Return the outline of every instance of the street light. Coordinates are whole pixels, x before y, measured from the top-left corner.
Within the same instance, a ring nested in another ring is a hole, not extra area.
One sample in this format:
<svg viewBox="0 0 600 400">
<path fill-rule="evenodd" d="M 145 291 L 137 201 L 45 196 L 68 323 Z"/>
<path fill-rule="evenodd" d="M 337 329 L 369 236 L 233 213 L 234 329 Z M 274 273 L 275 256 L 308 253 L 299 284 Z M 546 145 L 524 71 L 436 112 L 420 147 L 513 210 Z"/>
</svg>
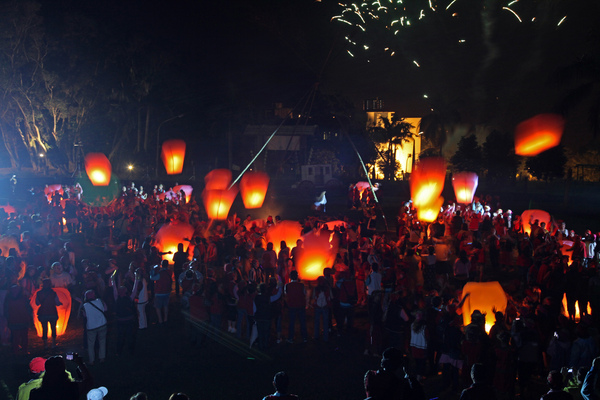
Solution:
<svg viewBox="0 0 600 400">
<path fill-rule="evenodd" d="M 157 130 L 156 149 L 155 171 L 155 177 L 158 178 L 159 152 L 160 154 L 160 130 L 163 125 L 164 124 L 175 119 L 182 118 L 185 114 L 181 114 L 167 119 L 160 123 Z"/>
</svg>

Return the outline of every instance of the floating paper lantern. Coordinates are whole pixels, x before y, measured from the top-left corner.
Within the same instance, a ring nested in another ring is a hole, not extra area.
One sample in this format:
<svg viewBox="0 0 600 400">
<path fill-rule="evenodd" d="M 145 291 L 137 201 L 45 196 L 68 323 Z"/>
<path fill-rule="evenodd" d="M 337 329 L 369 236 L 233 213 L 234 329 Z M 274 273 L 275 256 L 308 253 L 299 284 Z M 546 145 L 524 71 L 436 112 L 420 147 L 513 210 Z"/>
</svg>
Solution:
<svg viewBox="0 0 600 400">
<path fill-rule="evenodd" d="M 52 185 L 47 185 L 44 189 L 44 193 L 47 198 L 49 203 L 52 201 L 52 197 L 55 193 L 57 190 L 61 196 L 65 193 L 61 184 L 50 184 Z"/>
<path fill-rule="evenodd" d="M 534 156 L 560 144 L 561 139 L 564 129 L 565 121 L 562 116 L 554 114 L 540 114 L 522 122 L 517 125 L 515 133 L 515 153 L 524 156 Z"/>
<path fill-rule="evenodd" d="M 495 311 L 505 312 L 507 304 L 507 298 L 505 293 L 498 281 L 492 282 L 469 282 L 465 284 L 462 291 L 463 295 L 470 294 L 462 306 L 463 318 L 463 322 L 465 326 L 471 323 L 471 315 L 474 310 L 479 310 L 481 313 L 486 314 L 486 321 L 485 328 L 488 334 L 495 321 Z"/>
<path fill-rule="evenodd" d="M 194 228 L 188 223 L 177 222 L 164 225 L 160 228 L 156 235 L 156 246 L 160 252 L 166 252 L 170 251 L 174 254 L 168 255 L 164 255 L 163 259 L 167 258 L 172 260 L 173 255 L 178 251 L 178 244 L 183 242 L 184 248 L 188 248 L 188 242 L 184 241 L 184 238 L 192 239 L 194 232 Z"/>
<path fill-rule="evenodd" d="M 20 255 L 19 243 L 15 237 L 13 236 L 5 236 L 7 235 L 0 237 L 0 250 L 3 252 L 1 253 L 4 257 L 8 257 L 8 256 L 10 249 L 15 249 L 17 254 Z"/>
<path fill-rule="evenodd" d="M 0 208 L 4 210 L 9 217 L 10 217 L 11 214 L 16 214 L 16 210 L 13 206 L 9 205 L 1 205 Z"/>
<path fill-rule="evenodd" d="M 310 233 L 301 237 L 304 243 L 303 250 L 300 254 L 296 266 L 301 279 L 307 281 L 313 281 L 323 274 L 323 269 L 327 267 L 331 268 L 334 263 L 337 250 L 337 243 L 330 243 L 329 237 L 322 235 L 318 236 L 312 233 Z"/>
<path fill-rule="evenodd" d="M 521 219 L 523 228 L 523 231 L 529 235 L 531 234 L 531 228 L 529 222 L 529 220 L 532 224 L 535 220 L 538 220 L 540 225 L 544 221 L 546 224 L 546 229 L 549 229 L 551 221 L 551 217 L 549 213 L 545 211 L 541 210 L 534 209 L 532 210 L 528 210 L 524 211 L 521 215 Z"/>
<path fill-rule="evenodd" d="M 181 174 L 183 169 L 184 161 L 185 157 L 186 145 L 185 141 L 178 139 L 172 139 L 164 142 L 162 146 L 162 151 L 161 155 L 164 166 L 168 175 Z"/>
<path fill-rule="evenodd" d="M 232 178 L 232 172 L 228 169 L 216 169 L 209 172 L 205 177 L 205 190 L 224 190 L 228 189 Z"/>
<path fill-rule="evenodd" d="M 203 195 L 202 195 L 205 208 L 209 219 L 218 220 L 225 220 L 236 196 L 238 191 L 237 187 L 227 190 L 204 190 Z"/>
<path fill-rule="evenodd" d="M 446 166 L 443 158 L 438 157 L 425 158 L 420 160 L 410 178 L 411 196 L 415 207 L 417 208 L 421 205 L 425 205 L 430 204 L 437 200 L 443 191 L 446 172 Z"/>
<path fill-rule="evenodd" d="M 297 240 L 301 238 L 302 227 L 299 222 L 296 221 L 284 220 L 275 225 L 270 226 L 267 230 L 266 235 L 266 241 L 273 243 L 275 252 L 279 254 L 280 248 L 280 242 L 284 240 L 290 249 L 295 246 Z"/>
<path fill-rule="evenodd" d="M 189 185 L 178 185 L 174 187 L 173 186 L 173 191 L 178 194 L 181 190 L 183 190 L 185 194 L 186 198 L 186 203 L 188 203 L 191 201 L 191 197 L 193 192 L 193 187 Z"/>
<path fill-rule="evenodd" d="M 429 204 L 420 205 L 417 209 L 417 217 L 420 221 L 427 222 L 434 222 L 437 218 L 444 200 L 444 197 L 439 197 Z"/>
<path fill-rule="evenodd" d="M 58 318 L 57 325 L 57 335 L 59 336 L 65 333 L 68 323 L 71 311 L 71 296 L 69 292 L 66 288 L 52 288 L 57 293 L 58 299 L 63 304 L 57 307 Z M 36 296 L 40 289 L 38 289 L 33 294 L 30 301 L 30 304 L 33 309 L 34 323 L 36 331 L 38 337 L 42 337 L 42 325 L 38 319 L 37 312 L 40 306 L 35 303 Z"/>
<path fill-rule="evenodd" d="M 94 186 L 109 186 L 112 170 L 111 164 L 107 157 L 102 153 L 88 153 L 85 158 L 85 166 L 86 172 L 90 180 Z"/>
<path fill-rule="evenodd" d="M 452 181 L 455 194 L 457 202 L 463 204 L 468 204 L 472 203 L 478 184 L 478 177 L 476 173 L 472 172 L 461 172 L 454 174 Z"/>
<path fill-rule="evenodd" d="M 243 202 L 246 209 L 253 209 L 262 207 L 267 191 L 270 178 L 265 172 L 248 172 L 241 177 L 240 184 L 240 190 Z"/>
</svg>

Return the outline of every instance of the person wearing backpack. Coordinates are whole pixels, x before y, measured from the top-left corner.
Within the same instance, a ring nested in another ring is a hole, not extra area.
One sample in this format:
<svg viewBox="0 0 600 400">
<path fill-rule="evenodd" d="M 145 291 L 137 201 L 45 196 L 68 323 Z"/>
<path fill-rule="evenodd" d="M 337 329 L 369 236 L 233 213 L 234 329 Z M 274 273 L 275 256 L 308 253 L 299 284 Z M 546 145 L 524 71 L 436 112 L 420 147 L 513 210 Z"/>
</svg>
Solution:
<svg viewBox="0 0 600 400">
<path fill-rule="evenodd" d="M 329 313 L 331 305 L 331 299 L 332 295 L 331 290 L 324 276 L 320 276 L 317 280 L 317 285 L 313 293 L 313 306 L 315 311 L 314 316 L 314 339 L 318 341 L 320 334 L 320 329 L 321 317 L 323 321 L 323 339 L 326 343 L 329 339 Z"/>
</svg>

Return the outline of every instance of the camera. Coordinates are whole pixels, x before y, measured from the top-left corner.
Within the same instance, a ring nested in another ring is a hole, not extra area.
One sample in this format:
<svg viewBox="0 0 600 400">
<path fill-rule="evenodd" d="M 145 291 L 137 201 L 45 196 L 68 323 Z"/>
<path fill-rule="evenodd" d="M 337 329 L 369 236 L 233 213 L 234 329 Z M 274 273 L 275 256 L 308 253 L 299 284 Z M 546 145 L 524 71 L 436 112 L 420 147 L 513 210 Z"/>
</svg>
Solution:
<svg viewBox="0 0 600 400">
<path fill-rule="evenodd" d="M 66 360 L 73 360 L 73 352 L 69 352 L 67 353 L 66 354 Z"/>
</svg>

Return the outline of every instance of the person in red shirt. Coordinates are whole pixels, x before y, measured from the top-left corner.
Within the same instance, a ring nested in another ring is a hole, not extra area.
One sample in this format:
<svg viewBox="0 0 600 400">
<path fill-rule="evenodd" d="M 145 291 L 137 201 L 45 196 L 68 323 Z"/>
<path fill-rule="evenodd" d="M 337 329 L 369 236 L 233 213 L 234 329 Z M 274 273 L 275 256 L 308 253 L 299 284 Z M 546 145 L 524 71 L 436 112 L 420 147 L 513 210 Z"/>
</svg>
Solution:
<svg viewBox="0 0 600 400">
<path fill-rule="evenodd" d="M 293 343 L 293 340 L 295 332 L 295 321 L 297 317 L 299 321 L 302 336 L 304 342 L 308 342 L 308 337 L 306 321 L 306 289 L 303 283 L 300 282 L 298 276 L 298 272 L 294 270 L 290 274 L 291 281 L 285 285 L 285 298 L 288 306 L 289 316 L 289 328 L 288 343 Z"/>
</svg>

